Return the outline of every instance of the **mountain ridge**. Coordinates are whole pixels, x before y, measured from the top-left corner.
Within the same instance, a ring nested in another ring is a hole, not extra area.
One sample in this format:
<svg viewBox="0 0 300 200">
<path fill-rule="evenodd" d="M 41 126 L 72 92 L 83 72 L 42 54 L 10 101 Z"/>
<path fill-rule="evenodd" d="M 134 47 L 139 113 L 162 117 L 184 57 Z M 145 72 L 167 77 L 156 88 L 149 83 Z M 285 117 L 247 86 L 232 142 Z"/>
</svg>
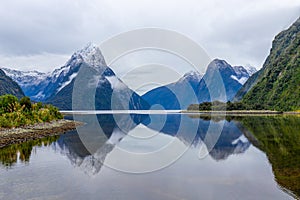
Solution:
<svg viewBox="0 0 300 200">
<path fill-rule="evenodd" d="M 215 94 L 220 94 L 218 85 L 213 81 L 220 73 L 226 94 L 226 100 L 225 97 L 217 96 L 220 101 L 225 101 L 232 100 L 236 93 L 241 87 L 244 82 L 248 79 L 255 68 L 249 68 L 253 71 L 249 72 L 242 66 L 232 66 L 228 64 L 225 60 L 218 59 L 214 59 L 208 66 L 205 74 L 200 74 L 197 72 L 188 72 L 181 78 L 177 81 L 173 83 L 153 89 L 141 96 L 151 105 L 160 105 L 165 109 L 186 109 L 191 104 L 196 104 L 211 100 L 210 92 L 215 92 L 213 91 L 209 91 L 207 84 L 210 84 L 209 88 L 213 90 L 216 89 Z M 157 109 L 158 107 L 154 107 Z"/>
<path fill-rule="evenodd" d="M 247 105 L 258 105 L 253 108 L 255 109 L 260 108 L 265 109 L 282 110 L 287 111 L 300 109 L 300 56 L 300 17 L 289 28 L 279 33 L 272 42 L 272 47 L 268 56 L 262 68 L 249 79 L 237 94 L 235 98 L 235 102 L 240 100 Z"/>
<path fill-rule="evenodd" d="M 20 99 L 20 98 L 24 97 L 24 94 L 20 86 L 8 76 L 5 73 L 1 68 L 0 70 L 0 95 L 10 94 L 15 96 Z"/>
</svg>

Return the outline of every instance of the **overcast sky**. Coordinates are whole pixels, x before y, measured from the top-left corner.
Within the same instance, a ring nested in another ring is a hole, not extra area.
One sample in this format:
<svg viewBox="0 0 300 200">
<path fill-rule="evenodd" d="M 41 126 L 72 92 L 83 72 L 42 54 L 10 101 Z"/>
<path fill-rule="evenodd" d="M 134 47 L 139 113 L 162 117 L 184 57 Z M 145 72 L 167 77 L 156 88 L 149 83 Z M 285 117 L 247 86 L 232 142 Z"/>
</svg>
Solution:
<svg viewBox="0 0 300 200">
<path fill-rule="evenodd" d="M 231 65 L 244 65 L 248 64 L 260 68 L 269 52 L 273 38 L 278 33 L 292 24 L 300 15 L 300 0 L 294 0 L 203 0 L 186 0 L 182 1 L 166 0 L 118 0 L 34 0 L 11 0 L 0 2 L 0 66 L 24 70 L 33 69 L 44 71 L 51 71 L 55 68 L 63 65 L 75 50 L 79 49 L 89 42 L 98 44 L 116 34 L 134 29 L 146 27 L 156 27 L 170 29 L 186 35 L 201 45 L 212 58 L 219 58 L 227 60 Z"/>
</svg>

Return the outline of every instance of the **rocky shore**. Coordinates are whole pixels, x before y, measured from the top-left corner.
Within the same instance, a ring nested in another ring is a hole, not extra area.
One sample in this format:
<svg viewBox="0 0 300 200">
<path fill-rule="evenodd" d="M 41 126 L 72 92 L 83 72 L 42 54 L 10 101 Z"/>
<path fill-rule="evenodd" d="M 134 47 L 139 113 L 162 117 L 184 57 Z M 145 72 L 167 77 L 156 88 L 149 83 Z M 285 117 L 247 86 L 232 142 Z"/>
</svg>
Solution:
<svg viewBox="0 0 300 200">
<path fill-rule="evenodd" d="M 23 127 L 13 128 L 0 128 L 0 148 L 13 144 L 20 143 L 31 140 L 42 138 L 47 136 L 58 135 L 64 134 L 65 132 L 76 129 L 77 126 L 83 125 L 83 123 L 79 122 L 75 122 L 70 120 L 66 120 L 62 119 L 62 120 L 53 121 L 48 123 L 41 123 L 32 125 L 28 125 Z"/>
</svg>

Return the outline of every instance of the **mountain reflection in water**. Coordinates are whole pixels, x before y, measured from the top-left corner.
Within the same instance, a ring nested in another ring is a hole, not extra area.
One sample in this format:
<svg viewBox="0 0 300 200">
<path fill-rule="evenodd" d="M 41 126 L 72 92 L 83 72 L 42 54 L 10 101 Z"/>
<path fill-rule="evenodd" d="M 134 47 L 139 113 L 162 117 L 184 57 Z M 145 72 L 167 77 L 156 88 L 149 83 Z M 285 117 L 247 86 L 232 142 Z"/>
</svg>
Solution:
<svg viewBox="0 0 300 200">
<path fill-rule="evenodd" d="M 89 127 L 89 123 L 81 129 L 85 131 L 84 142 L 82 136 L 75 131 L 71 131 L 59 136 L 48 137 L 41 139 L 13 145 L 0 149 L 0 161 L 3 167 L 7 169 L 12 168 L 17 163 L 30 163 L 31 154 L 35 152 L 36 148 L 48 146 L 67 157 L 73 165 L 81 169 L 86 173 L 93 176 L 99 173 L 108 155 L 113 152 L 115 147 L 119 145 L 122 146 L 131 139 L 131 134 L 136 134 L 135 131 L 143 130 L 176 138 L 183 144 L 188 145 L 197 152 L 204 144 L 208 148 L 211 144 L 206 140 L 207 132 L 210 126 L 216 126 L 220 123 L 224 125 L 218 139 L 215 144 L 209 152 L 209 156 L 214 160 L 220 162 L 227 159 L 232 155 L 243 154 L 253 145 L 266 153 L 272 166 L 276 181 L 288 194 L 299 196 L 300 181 L 299 177 L 300 171 L 300 142 L 299 131 L 300 117 L 254 117 L 224 118 L 200 118 L 196 116 L 183 115 L 179 114 L 161 115 L 138 115 L 130 114 L 131 121 L 127 115 L 118 115 L 118 117 L 110 115 L 98 115 L 97 118 L 102 128 L 103 134 L 96 133 L 93 125 Z M 85 144 L 89 144 L 92 148 L 87 148 Z"/>
</svg>

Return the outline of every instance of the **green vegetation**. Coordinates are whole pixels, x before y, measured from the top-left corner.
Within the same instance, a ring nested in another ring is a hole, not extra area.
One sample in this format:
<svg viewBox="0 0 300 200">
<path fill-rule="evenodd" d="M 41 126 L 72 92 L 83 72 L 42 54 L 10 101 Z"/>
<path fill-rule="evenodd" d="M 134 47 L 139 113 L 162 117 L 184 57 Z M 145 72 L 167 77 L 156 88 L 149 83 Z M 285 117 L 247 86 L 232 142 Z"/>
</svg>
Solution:
<svg viewBox="0 0 300 200">
<path fill-rule="evenodd" d="M 41 103 L 31 103 L 30 98 L 26 97 L 21 98 L 19 101 L 17 97 L 12 95 L 8 94 L 6 95 L 0 96 L 0 127 L 8 127 L 6 128 L 16 127 L 42 122 L 49 122 L 53 120 L 62 119 L 63 117 L 56 107 L 49 105 L 44 105 Z"/>
<path fill-rule="evenodd" d="M 300 127 L 300 117 L 294 116 L 261 117 L 252 117 L 242 118 L 241 121 L 242 125 L 252 133 L 258 142 L 254 141 L 249 137 L 251 143 L 266 153 L 269 160 L 272 165 L 273 170 L 277 183 L 291 191 L 300 198 L 300 137 L 299 133 Z"/>
<path fill-rule="evenodd" d="M 229 111 L 236 110 L 242 110 L 253 109 L 253 108 L 244 104 L 240 102 L 231 102 L 229 101 L 226 103 L 218 101 L 213 101 L 215 102 L 204 102 L 200 104 L 191 104 L 188 108 L 187 110 L 197 110 L 208 111 L 212 110 L 219 111 L 225 110 Z M 257 106 L 256 108 L 258 108 Z"/>
<path fill-rule="evenodd" d="M 294 111 L 300 109 L 300 17 L 290 28 L 278 34 L 274 40 L 270 54 L 264 64 L 263 68 L 247 81 L 243 88 L 238 93 L 235 99 L 239 100 L 241 96 L 245 94 L 242 100 L 245 105 L 251 106 L 259 103 L 261 108 L 265 109 L 283 111 Z"/>
</svg>

